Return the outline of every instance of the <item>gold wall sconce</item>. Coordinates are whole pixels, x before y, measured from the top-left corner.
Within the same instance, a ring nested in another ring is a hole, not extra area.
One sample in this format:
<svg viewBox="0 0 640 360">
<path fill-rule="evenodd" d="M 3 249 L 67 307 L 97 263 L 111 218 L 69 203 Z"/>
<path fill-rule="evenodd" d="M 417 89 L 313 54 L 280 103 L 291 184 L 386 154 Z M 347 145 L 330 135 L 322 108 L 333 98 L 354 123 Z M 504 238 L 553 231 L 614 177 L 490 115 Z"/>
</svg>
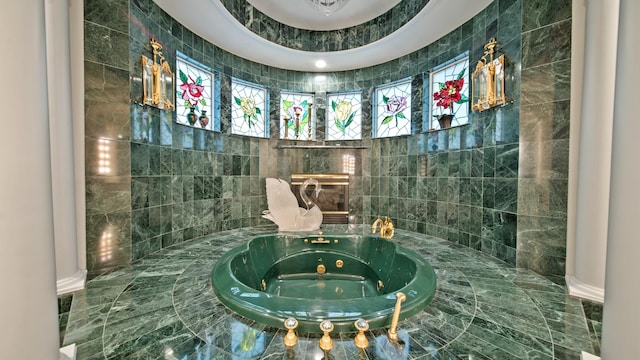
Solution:
<svg viewBox="0 0 640 360">
<path fill-rule="evenodd" d="M 503 106 L 507 104 L 508 100 L 505 93 L 505 65 L 509 62 L 503 54 L 494 59 L 494 54 L 496 53 L 497 41 L 493 37 L 484 47 L 484 54 L 478 62 L 475 70 L 472 75 L 472 101 L 471 105 L 472 111 L 483 111 L 496 106 Z"/>
<path fill-rule="evenodd" d="M 162 54 L 162 45 L 152 39 L 150 42 L 153 52 L 153 60 L 143 55 L 141 57 L 143 73 L 142 77 L 143 87 L 143 94 L 142 103 L 156 107 L 165 110 L 171 110 L 175 108 L 174 101 L 174 75 L 170 66 Z"/>
</svg>

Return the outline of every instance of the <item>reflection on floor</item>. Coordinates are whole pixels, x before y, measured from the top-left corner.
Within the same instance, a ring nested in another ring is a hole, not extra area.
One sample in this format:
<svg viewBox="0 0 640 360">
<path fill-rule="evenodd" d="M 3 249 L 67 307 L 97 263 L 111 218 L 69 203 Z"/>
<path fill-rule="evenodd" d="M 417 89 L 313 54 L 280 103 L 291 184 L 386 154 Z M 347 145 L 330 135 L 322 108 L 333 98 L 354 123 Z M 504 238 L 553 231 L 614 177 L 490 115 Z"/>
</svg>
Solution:
<svg viewBox="0 0 640 360">
<path fill-rule="evenodd" d="M 92 279 L 86 289 L 73 294 L 63 345 L 77 343 L 79 360 L 100 359 L 323 359 L 323 354 L 318 345 L 320 335 L 299 333 L 299 343 L 289 351 L 282 342 L 287 330 L 270 328 L 235 315 L 217 300 L 211 288 L 210 272 L 217 258 L 230 249 L 259 234 L 273 233 L 274 226 L 264 226 L 223 232 L 178 245 L 146 257 L 124 269 Z M 581 351 L 598 353 L 599 339 L 590 336 L 589 328 L 598 328 L 598 322 L 586 317 L 581 301 L 568 296 L 565 288 L 529 271 L 514 268 L 471 249 L 419 234 L 398 230 L 393 240 L 418 252 L 432 264 L 438 276 L 438 288 L 434 301 L 423 311 L 399 323 L 399 335 L 406 343 L 401 349 L 389 343 L 384 328 L 367 332 L 369 347 L 362 353 L 354 346 L 355 333 L 332 334 L 334 346 L 329 359 L 346 359 L 579 359 Z M 356 233 L 366 233 L 368 226 L 325 225 L 322 230 Z"/>
</svg>

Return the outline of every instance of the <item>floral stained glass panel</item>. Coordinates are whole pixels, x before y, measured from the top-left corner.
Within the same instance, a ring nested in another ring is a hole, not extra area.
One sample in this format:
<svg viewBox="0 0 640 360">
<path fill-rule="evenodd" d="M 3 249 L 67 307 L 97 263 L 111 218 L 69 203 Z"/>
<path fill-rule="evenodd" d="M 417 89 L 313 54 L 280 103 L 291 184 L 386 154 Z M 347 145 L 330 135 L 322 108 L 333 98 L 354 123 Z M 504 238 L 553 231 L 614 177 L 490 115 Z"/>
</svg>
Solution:
<svg viewBox="0 0 640 360">
<path fill-rule="evenodd" d="M 438 119 L 443 115 L 452 114 L 451 126 L 462 125 L 468 123 L 469 117 L 469 109 L 468 105 L 469 97 L 469 60 L 467 55 L 465 57 L 452 63 L 432 71 L 430 77 L 430 118 L 429 116 L 430 129 L 440 129 L 440 125 Z"/>
<path fill-rule="evenodd" d="M 214 83 L 214 74 L 204 66 L 200 66 L 179 56 L 177 58 L 176 105 L 176 122 L 185 125 L 210 130 L 214 130 L 214 123 L 211 119 L 213 115 Z"/>
<path fill-rule="evenodd" d="M 358 140 L 362 138 L 362 107 L 361 92 L 349 92 L 347 93 L 342 93 L 328 94 L 327 99 L 327 122 L 326 126 L 327 132 L 326 136 L 327 140 Z"/>
<path fill-rule="evenodd" d="M 231 89 L 232 95 L 231 120 L 231 132 L 235 134 L 256 137 L 266 138 L 269 136 L 268 129 L 268 92 L 266 88 L 258 85 L 235 79 L 232 79 Z"/>
<path fill-rule="evenodd" d="M 305 93 L 281 92 L 280 107 L 280 118 L 279 127 L 280 131 L 279 138 L 282 139 L 315 140 L 315 112 L 313 109 L 313 94 Z M 298 130 L 296 134 L 296 112 L 298 115 Z"/>
<path fill-rule="evenodd" d="M 373 129 L 373 134 L 374 138 L 391 137 L 411 134 L 411 79 L 403 81 L 381 86 L 376 88 L 374 96 L 374 113 L 375 123 Z"/>
</svg>

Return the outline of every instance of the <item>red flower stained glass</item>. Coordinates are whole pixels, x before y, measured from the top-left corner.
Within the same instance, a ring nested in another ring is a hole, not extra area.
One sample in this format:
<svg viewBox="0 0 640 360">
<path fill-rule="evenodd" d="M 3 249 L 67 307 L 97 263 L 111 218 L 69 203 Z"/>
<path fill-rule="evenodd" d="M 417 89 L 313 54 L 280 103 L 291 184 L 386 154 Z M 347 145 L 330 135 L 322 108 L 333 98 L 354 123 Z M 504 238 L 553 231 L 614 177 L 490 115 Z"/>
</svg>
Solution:
<svg viewBox="0 0 640 360">
<path fill-rule="evenodd" d="M 433 93 L 433 98 L 436 102 L 436 106 L 444 108 L 452 109 L 454 103 L 464 102 L 463 98 L 465 98 L 461 92 L 464 85 L 464 78 L 461 78 L 453 80 L 449 80 L 444 83 L 439 83 L 439 91 Z"/>
</svg>

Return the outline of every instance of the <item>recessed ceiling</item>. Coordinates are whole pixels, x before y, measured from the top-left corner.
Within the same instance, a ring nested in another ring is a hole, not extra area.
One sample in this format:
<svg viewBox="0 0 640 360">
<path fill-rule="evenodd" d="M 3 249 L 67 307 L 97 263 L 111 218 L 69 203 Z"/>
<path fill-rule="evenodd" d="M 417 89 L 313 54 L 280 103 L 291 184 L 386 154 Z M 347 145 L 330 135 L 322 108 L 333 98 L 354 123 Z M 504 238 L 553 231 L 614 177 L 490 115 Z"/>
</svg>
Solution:
<svg viewBox="0 0 640 360">
<path fill-rule="evenodd" d="M 292 49 L 273 43 L 253 33 L 241 24 L 230 14 L 219 0 L 153 0 L 165 11 L 186 27 L 204 39 L 229 52 L 246 59 L 267 65 L 285 69 L 310 72 L 329 72 L 349 70 L 367 67 L 383 63 L 401 57 L 424 47 L 440 38 L 470 19 L 494 0 L 432 0 L 415 16 L 408 23 L 386 37 L 361 47 L 341 51 L 327 52 L 310 52 Z M 273 0 L 265 3 L 273 3 L 264 9 L 265 15 L 275 16 L 274 11 L 283 16 L 280 21 L 290 25 L 302 15 L 294 14 L 284 15 L 283 7 L 294 2 L 290 0 Z M 373 1 L 381 4 L 396 1 L 372 0 L 353 0 L 343 8 L 354 14 L 362 14 L 362 18 L 373 18 L 371 10 Z M 335 14 L 327 16 L 320 14 L 313 17 L 316 26 L 321 26 L 320 23 L 325 22 L 325 26 L 342 26 L 340 25 L 328 25 Z M 314 64 L 319 60 L 324 60 L 327 65 L 319 70 Z M 310 12 L 314 9 L 303 10 Z"/>
<path fill-rule="evenodd" d="M 249 0 L 248 2 L 255 8 L 278 22 L 294 27 L 311 30 L 330 30 L 343 29 L 364 23 L 385 13 L 394 7 L 401 0 L 351 0 L 340 10 L 327 16 L 319 12 L 311 6 L 309 1 L 301 0 L 296 1 L 297 6 L 292 6 L 293 0 L 272 0 L 268 1 L 260 0 Z"/>
</svg>

